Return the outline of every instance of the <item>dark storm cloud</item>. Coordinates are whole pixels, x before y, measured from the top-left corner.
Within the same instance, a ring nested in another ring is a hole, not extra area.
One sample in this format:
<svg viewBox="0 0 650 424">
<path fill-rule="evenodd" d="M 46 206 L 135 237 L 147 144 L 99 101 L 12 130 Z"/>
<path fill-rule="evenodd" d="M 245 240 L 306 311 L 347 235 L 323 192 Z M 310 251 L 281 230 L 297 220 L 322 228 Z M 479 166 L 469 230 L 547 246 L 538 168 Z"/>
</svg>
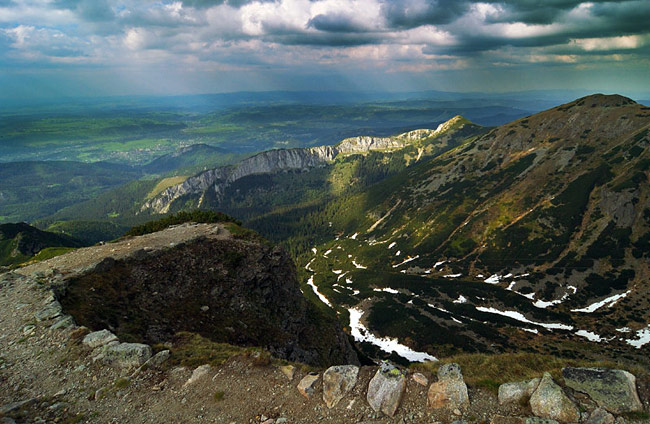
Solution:
<svg viewBox="0 0 650 424">
<path fill-rule="evenodd" d="M 182 0 L 183 5 L 187 7 L 191 7 L 195 8 L 200 9 L 208 8 L 225 4 L 233 7 L 238 8 L 246 4 L 252 3 L 253 1 L 262 2 L 271 2 L 276 0 Z"/>
<path fill-rule="evenodd" d="M 310 20 L 307 26 L 316 29 L 320 31 L 337 33 L 342 32 L 348 33 L 353 32 L 362 32 L 366 29 L 352 20 L 349 16 L 338 14 L 319 14 Z"/>
<path fill-rule="evenodd" d="M 362 35 L 346 33 L 333 33 L 297 34 L 294 33 L 290 34 L 280 34 L 269 36 L 267 40 L 285 45 L 292 46 L 302 45 L 307 46 L 338 47 L 350 47 L 363 45 L 376 44 L 382 42 L 377 37 L 369 34 Z"/>
<path fill-rule="evenodd" d="M 387 0 L 383 2 L 382 11 L 387 21 L 391 27 L 400 28 L 412 28 L 424 25 L 436 25 L 449 23 L 461 16 L 467 11 L 471 2 L 463 0 Z"/>
</svg>

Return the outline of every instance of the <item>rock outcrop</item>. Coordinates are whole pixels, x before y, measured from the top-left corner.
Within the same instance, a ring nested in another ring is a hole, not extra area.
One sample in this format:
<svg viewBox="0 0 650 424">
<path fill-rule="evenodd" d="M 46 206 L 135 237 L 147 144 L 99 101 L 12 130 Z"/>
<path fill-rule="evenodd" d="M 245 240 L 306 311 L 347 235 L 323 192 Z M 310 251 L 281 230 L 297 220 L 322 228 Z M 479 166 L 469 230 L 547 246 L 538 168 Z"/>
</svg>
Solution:
<svg viewBox="0 0 650 424">
<path fill-rule="evenodd" d="M 66 314 L 71 315 L 77 323 L 93 330 L 109 330 L 122 340 L 136 341 L 151 344 L 173 342 L 179 332 L 197 333 L 213 341 L 242 346 L 257 346 L 265 348 L 276 357 L 322 366 L 338 363 L 357 364 L 358 360 L 347 337 L 335 320 L 322 315 L 301 293 L 292 261 L 282 249 L 270 245 L 256 236 L 233 238 L 221 224 L 186 225 L 149 235 L 167 240 L 165 233 L 195 232 L 194 236 L 171 247 L 147 250 L 140 249 L 120 259 L 97 255 L 96 265 L 86 272 L 68 279 L 57 290 L 57 296 Z M 49 307 L 47 315 L 61 313 L 59 308 Z M 102 250 L 104 246 L 96 246 L 78 254 Z M 141 242 L 136 238 L 122 243 L 136 245 Z"/>
</svg>

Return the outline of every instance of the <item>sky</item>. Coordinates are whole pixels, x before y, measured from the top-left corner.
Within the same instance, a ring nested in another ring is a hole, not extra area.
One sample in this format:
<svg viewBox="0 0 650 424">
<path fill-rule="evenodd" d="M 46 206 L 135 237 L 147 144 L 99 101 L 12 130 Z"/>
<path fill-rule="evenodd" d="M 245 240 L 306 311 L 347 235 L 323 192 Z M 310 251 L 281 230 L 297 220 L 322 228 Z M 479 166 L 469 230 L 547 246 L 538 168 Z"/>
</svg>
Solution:
<svg viewBox="0 0 650 424">
<path fill-rule="evenodd" d="M 409 91 L 428 90 L 497 92 L 548 89 L 581 89 L 639 96 L 650 91 L 650 0 L 587 2 L 568 0 L 193 0 L 0 0 L 0 98 L 26 99 L 51 96 L 166 95 L 243 91 L 308 90 Z"/>
</svg>

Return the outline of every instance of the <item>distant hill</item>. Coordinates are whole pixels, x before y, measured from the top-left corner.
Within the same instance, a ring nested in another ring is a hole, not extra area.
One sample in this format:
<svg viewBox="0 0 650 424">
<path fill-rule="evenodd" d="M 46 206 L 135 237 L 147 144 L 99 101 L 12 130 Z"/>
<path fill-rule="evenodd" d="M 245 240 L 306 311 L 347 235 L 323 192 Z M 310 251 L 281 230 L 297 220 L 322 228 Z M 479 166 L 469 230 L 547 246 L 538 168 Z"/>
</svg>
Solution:
<svg viewBox="0 0 650 424">
<path fill-rule="evenodd" d="M 65 161 L 32 161 L 23 162 L 0 163 L 0 222 L 25 221 L 31 221 L 37 218 L 49 215 L 67 206 L 79 203 L 92 198 L 98 195 L 109 188 L 121 185 L 131 180 L 139 178 L 142 174 L 140 170 L 127 166 L 100 162 L 92 163 Z"/>
<path fill-rule="evenodd" d="M 26 262 L 47 248 L 65 247 L 70 248 L 75 248 L 80 247 L 84 244 L 77 240 L 65 235 L 42 231 L 25 223 L 13 223 L 11 224 L 0 224 L 0 266 L 7 266 Z"/>
</svg>

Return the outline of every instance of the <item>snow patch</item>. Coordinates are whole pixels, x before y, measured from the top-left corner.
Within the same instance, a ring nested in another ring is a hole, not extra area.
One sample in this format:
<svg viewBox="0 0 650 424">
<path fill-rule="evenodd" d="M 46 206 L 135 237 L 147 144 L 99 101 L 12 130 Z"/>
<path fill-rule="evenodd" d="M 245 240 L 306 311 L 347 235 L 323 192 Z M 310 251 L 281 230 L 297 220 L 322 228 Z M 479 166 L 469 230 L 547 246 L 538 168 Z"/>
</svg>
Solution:
<svg viewBox="0 0 650 424">
<path fill-rule="evenodd" d="M 462 276 L 462 273 L 458 273 L 456 274 L 451 274 L 443 275 L 444 278 L 458 278 Z"/>
<path fill-rule="evenodd" d="M 400 256 L 401 252 L 401 250 L 398 250 L 395 255 L 398 256 Z"/>
<path fill-rule="evenodd" d="M 578 330 L 575 334 L 579 336 L 587 338 L 590 341 L 596 342 L 600 342 L 604 340 L 597 334 L 589 331 L 583 330 Z"/>
<path fill-rule="evenodd" d="M 396 242 L 392 242 L 388 247 L 388 249 L 392 249 L 397 243 Z"/>
<path fill-rule="evenodd" d="M 609 308 L 613 306 L 621 299 L 626 297 L 632 290 L 628 290 L 627 292 L 611 296 L 598 302 L 592 304 L 584 308 L 577 309 L 573 309 L 572 312 L 577 312 L 592 313 L 605 305 Z"/>
<path fill-rule="evenodd" d="M 315 247 L 311 247 L 313 248 L 311 249 L 314 254 L 317 254 L 317 249 Z"/>
<path fill-rule="evenodd" d="M 441 260 L 443 261 L 439 261 L 434 264 L 433 268 L 435 269 L 440 266 L 448 262 L 445 260 Z"/>
<path fill-rule="evenodd" d="M 649 343 L 650 343 L 650 326 L 636 331 L 636 336 L 639 340 L 632 340 L 630 339 L 624 341 L 628 344 L 638 349 Z"/>
<path fill-rule="evenodd" d="M 354 233 L 350 238 L 350 239 L 355 240 L 356 240 L 356 239 L 358 235 L 358 233 Z"/>
<path fill-rule="evenodd" d="M 458 299 L 454 300 L 453 303 L 455 303 L 462 304 L 467 302 L 469 300 L 462 295 L 459 295 Z"/>
<path fill-rule="evenodd" d="M 328 257 L 328 256 L 332 251 L 332 249 L 330 249 L 326 251 L 323 255 L 324 257 Z"/>
<path fill-rule="evenodd" d="M 485 283 L 491 284 L 495 284 L 499 283 L 502 278 L 500 275 L 496 274 L 493 275 L 484 280 Z"/>
<path fill-rule="evenodd" d="M 332 270 L 332 272 L 338 275 L 342 273 L 344 271 L 342 270 Z"/>
<path fill-rule="evenodd" d="M 378 347 L 382 350 L 388 353 L 394 352 L 412 362 L 437 361 L 437 358 L 424 352 L 418 352 L 413 350 L 409 347 L 399 343 L 398 339 L 394 339 L 389 337 L 379 337 L 371 333 L 361 322 L 364 311 L 354 308 L 348 309 L 350 317 L 350 322 L 351 334 L 356 342 L 368 342 Z"/>
<path fill-rule="evenodd" d="M 359 264 L 354 260 L 352 262 L 355 267 L 359 269 L 367 269 L 367 267 Z"/>
</svg>

